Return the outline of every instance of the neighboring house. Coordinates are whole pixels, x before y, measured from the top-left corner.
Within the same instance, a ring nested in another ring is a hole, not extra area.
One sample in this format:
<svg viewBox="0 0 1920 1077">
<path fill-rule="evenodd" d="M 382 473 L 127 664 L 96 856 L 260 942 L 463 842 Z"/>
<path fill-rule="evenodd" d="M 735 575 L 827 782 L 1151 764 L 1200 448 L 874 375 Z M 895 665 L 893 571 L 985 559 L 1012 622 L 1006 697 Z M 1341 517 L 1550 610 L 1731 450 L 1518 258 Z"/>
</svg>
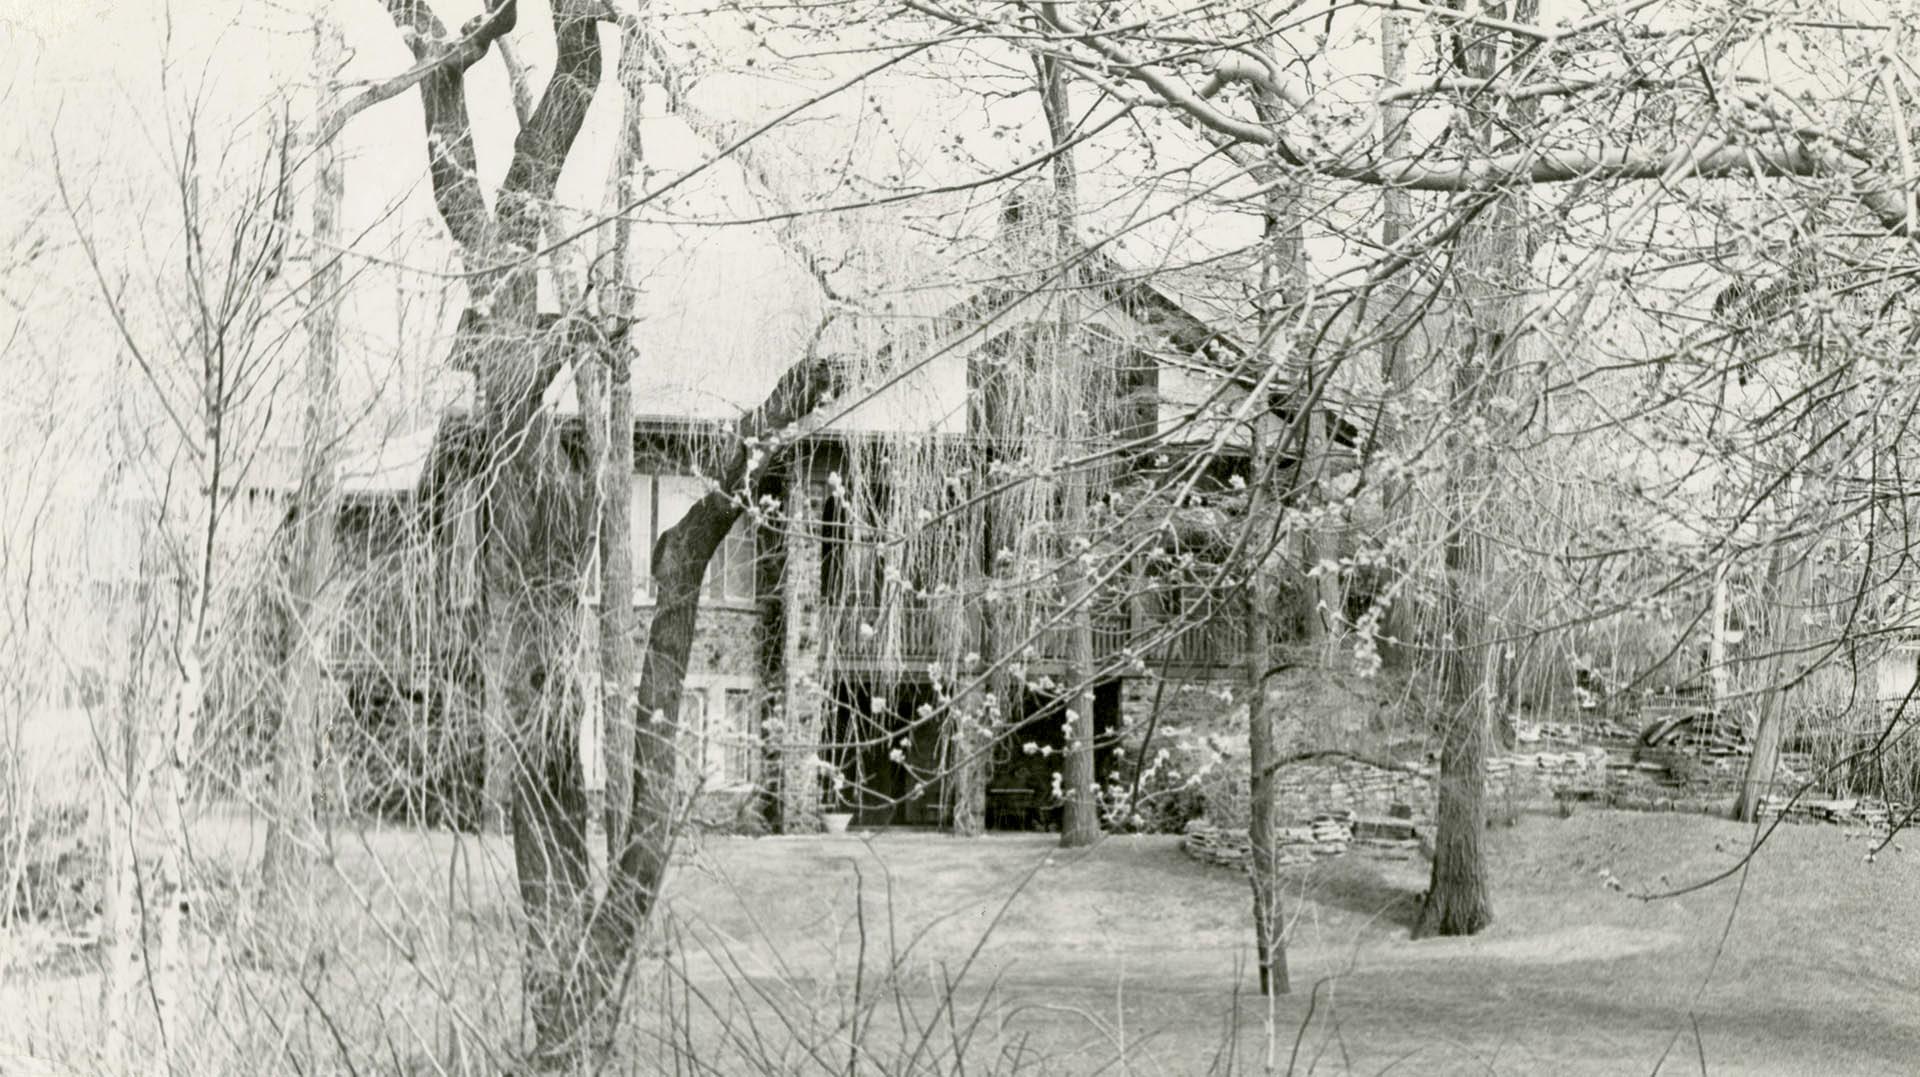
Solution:
<svg viewBox="0 0 1920 1077">
<path fill-rule="evenodd" d="M 814 827 L 829 787 L 815 776 L 821 754 L 866 793 L 850 804 L 862 825 L 944 825 L 949 819 L 944 731 L 912 718 L 987 662 L 996 645 L 979 617 L 990 568 L 979 535 L 956 537 L 980 559 L 938 590 L 887 588 L 888 559 L 849 506 L 886 501 L 909 452 L 944 452 L 949 460 L 983 464 L 995 451 L 985 366 L 997 349 L 1015 347 L 1028 320 L 1019 297 L 987 290 L 953 309 L 923 345 L 959 371 L 940 405 L 967 417 L 942 429 L 883 422 L 828 424 L 813 431 L 758 480 L 754 501 L 784 506 L 777 529 L 744 517 L 710 565 L 680 718 L 688 742 L 682 770 L 707 794 L 701 811 L 715 822 L 755 809 L 792 831 Z M 440 772 L 431 789 L 380 790 L 388 806 L 453 795 L 458 818 L 472 811 L 479 766 L 472 757 L 482 699 L 471 491 L 453 482 L 466 414 L 456 408 L 436 430 L 387 447 L 384 460 L 349 463 L 360 479 L 343 484 L 339 544 L 348 600 L 335 654 L 358 726 L 406 724 L 412 732 L 380 738 L 385 760 L 412 753 Z M 1159 432 L 1150 449 L 1123 461 L 1114 482 L 1212 442 L 1218 455 L 1209 480 L 1224 489 L 1246 466 L 1245 435 L 1220 439 L 1222 416 L 1250 409 L 1277 439 L 1289 421 L 1283 390 L 1247 408 L 1242 345 L 1190 314 L 1176 298 L 1096 257 L 1090 330 L 1118 347 L 1115 434 L 1122 440 Z M 1208 622 L 1207 595 L 1136 582 L 1127 600 L 1101 604 L 1095 613 L 1095 725 L 1105 736 L 1149 709 L 1148 671 L 1197 688 L 1241 675 L 1240 618 Z M 648 573 L 655 538 L 708 489 L 698 463 L 727 442 L 724 420 L 646 414 L 636 419 L 632 514 L 637 603 L 643 630 L 655 597 Z M 1058 758 L 1024 752 L 1026 743 L 1059 746 L 1060 722 L 1044 720 L 997 749 L 986 780 L 989 824 L 1029 826 L 1047 815 Z M 1019 658 L 1030 685 L 1067 673 L 1067 631 L 1037 632 Z M 1062 701 L 1030 687 L 1000 711 L 1013 721 L 1057 710 Z M 548 397 L 566 437 L 582 436 L 568 384 Z M 590 786 L 598 772 L 597 723 L 590 715 L 581 740 Z M 420 768 L 395 765 L 385 778 L 391 786 L 417 780 Z M 582 648 L 579 670 L 586 685 L 595 679 L 592 648 Z M 1193 629 L 1149 646 L 1171 619 Z M 1219 706 L 1216 692 L 1197 690 L 1185 705 Z M 1336 439 L 1351 447 L 1354 429 L 1335 422 Z M 980 516 L 962 516 L 951 527 L 981 527 Z"/>
</svg>

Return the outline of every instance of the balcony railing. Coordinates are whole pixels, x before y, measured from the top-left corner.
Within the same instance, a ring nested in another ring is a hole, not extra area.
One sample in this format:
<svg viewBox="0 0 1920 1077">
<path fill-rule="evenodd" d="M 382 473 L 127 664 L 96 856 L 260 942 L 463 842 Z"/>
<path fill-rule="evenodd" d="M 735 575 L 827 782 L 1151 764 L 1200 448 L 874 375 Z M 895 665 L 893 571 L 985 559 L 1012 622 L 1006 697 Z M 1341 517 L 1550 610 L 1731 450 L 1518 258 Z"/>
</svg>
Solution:
<svg viewBox="0 0 1920 1077">
<path fill-rule="evenodd" d="M 954 661 L 988 650 L 981 638 L 980 617 L 955 602 L 916 606 L 828 606 L 826 636 L 833 642 L 832 658 L 842 663 L 911 667 Z M 1166 667 L 1187 670 L 1225 666 L 1239 662 L 1244 650 L 1244 626 L 1241 619 L 1188 610 L 1180 613 L 1143 610 L 1134 605 L 1096 611 L 1092 625 L 1094 661 L 1104 666 L 1131 656 L 1151 668 Z M 1022 634 L 1021 660 L 1058 663 L 1072 660 L 1074 626 L 1065 620 Z"/>
<path fill-rule="evenodd" d="M 437 653 L 444 651 L 454 632 L 444 621 L 450 615 L 436 607 L 424 583 L 418 580 L 384 580 L 371 575 L 350 581 L 329 640 L 329 663 L 336 673 L 383 677 L 397 684 L 419 685 L 432 677 L 431 665 Z"/>
</svg>

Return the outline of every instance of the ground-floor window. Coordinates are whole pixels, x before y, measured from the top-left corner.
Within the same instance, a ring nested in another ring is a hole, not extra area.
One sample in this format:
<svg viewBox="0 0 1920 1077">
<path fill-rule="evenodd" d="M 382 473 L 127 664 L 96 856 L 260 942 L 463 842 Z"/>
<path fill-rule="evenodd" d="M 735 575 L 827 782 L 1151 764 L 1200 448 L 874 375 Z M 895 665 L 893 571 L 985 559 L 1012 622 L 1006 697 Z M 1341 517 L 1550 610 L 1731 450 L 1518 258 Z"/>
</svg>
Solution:
<svg viewBox="0 0 1920 1077">
<path fill-rule="evenodd" d="M 708 789 L 738 788 L 759 783 L 762 768 L 761 727 L 757 692 L 750 685 L 688 685 L 683 691 L 680 725 L 684 776 Z"/>
</svg>

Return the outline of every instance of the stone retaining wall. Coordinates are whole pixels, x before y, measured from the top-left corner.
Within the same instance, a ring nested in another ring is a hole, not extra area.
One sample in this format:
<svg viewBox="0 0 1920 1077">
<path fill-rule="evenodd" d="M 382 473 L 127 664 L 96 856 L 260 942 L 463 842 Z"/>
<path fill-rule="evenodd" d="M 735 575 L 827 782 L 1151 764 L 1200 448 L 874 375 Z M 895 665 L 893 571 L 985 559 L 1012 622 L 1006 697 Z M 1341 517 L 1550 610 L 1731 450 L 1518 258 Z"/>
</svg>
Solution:
<svg viewBox="0 0 1920 1077">
<path fill-rule="evenodd" d="M 1286 767 L 1276 778 L 1279 814 L 1278 857 L 1283 866 L 1341 855 L 1357 845 L 1391 856 L 1415 856 L 1431 833 L 1437 767 L 1425 763 L 1392 770 L 1351 758 Z M 1560 808 L 1581 802 L 1627 810 L 1725 812 L 1744 759 L 1681 762 L 1636 757 L 1632 748 L 1591 746 L 1560 751 L 1544 751 L 1496 756 L 1488 761 L 1488 811 L 1493 817 Z M 1840 823 L 1885 828 L 1905 807 L 1872 800 L 1837 801 L 1771 796 L 1760 805 L 1763 818 L 1784 815 L 1791 821 Z M 1250 852 L 1245 825 L 1221 825 L 1202 818 L 1187 825 L 1183 846 L 1195 859 L 1225 867 L 1243 868 Z M 1792 789 L 1804 781 L 1804 763 L 1790 757 L 1782 762 L 1782 784 Z"/>
<path fill-rule="evenodd" d="M 1280 827 L 1277 836 L 1277 859 L 1281 866 L 1296 865 L 1343 854 L 1356 845 L 1378 854 L 1409 859 L 1421 854 L 1421 843 L 1411 822 L 1392 820 L 1364 820 L 1344 810 L 1322 814 L 1304 825 Z M 1250 843 L 1246 829 L 1220 828 L 1204 820 L 1193 820 L 1186 828 L 1182 846 L 1189 855 L 1216 866 L 1244 868 L 1250 855 Z"/>
<path fill-rule="evenodd" d="M 1390 770 L 1351 758 L 1291 766 L 1281 771 L 1276 780 L 1279 818 L 1289 822 L 1308 821 L 1324 813 L 1344 811 L 1360 817 L 1389 817 L 1406 810 L 1417 823 L 1430 820 L 1435 799 L 1434 786 L 1437 767 L 1431 764 L 1412 765 L 1407 770 Z M 1520 811 L 1553 805 L 1558 790 L 1604 789 L 1612 760 L 1605 748 L 1588 748 L 1556 752 L 1542 752 L 1493 757 L 1488 763 L 1488 795 L 1490 809 Z"/>
</svg>

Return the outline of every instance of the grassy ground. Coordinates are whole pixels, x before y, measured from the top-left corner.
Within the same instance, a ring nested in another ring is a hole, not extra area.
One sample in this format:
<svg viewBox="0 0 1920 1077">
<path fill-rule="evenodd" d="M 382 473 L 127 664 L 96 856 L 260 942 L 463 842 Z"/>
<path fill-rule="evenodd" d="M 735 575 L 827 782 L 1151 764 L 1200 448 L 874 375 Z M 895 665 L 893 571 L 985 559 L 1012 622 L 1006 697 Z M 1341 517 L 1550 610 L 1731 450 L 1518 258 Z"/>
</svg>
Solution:
<svg viewBox="0 0 1920 1077">
<path fill-rule="evenodd" d="M 637 984 L 633 1072 L 848 1072 L 846 1042 L 860 1038 L 872 1073 L 915 1051 L 951 1073 L 954 1044 L 968 1045 L 966 1072 L 1174 1074 L 1277 1071 L 1436 1074 L 1900 1074 L 1920 1072 L 1920 868 L 1913 853 L 1888 850 L 1869 865 L 1865 841 L 1837 828 L 1783 827 L 1745 878 L 1675 899 L 1646 903 L 1632 895 L 1698 880 L 1734 862 L 1751 831 L 1705 817 L 1598 812 L 1564 820 L 1533 817 L 1491 835 L 1498 922 L 1477 939 L 1409 942 L 1406 931 L 1425 866 L 1352 855 L 1291 876 L 1293 994 L 1268 1005 L 1254 993 L 1246 882 L 1237 874 L 1189 861 L 1172 838 L 1110 838 L 1088 853 L 1063 853 L 1041 834 L 962 842 L 932 834 L 706 840 L 685 850 L 656 951 Z M 272 996 L 328 999 L 330 1019 L 280 1022 L 237 1035 L 229 1055 L 306 1050 L 338 1072 L 394 1072 L 454 1040 L 510 1041 L 514 1024 L 512 919 L 505 842 L 381 831 L 339 837 L 328 887 L 314 896 L 334 925 L 325 960 L 267 973 L 238 960 L 207 997 L 207 1013 L 256 1014 Z M 0 1002 L 0 1039 L 84 1037 L 85 976 L 71 970 L 11 984 Z M 211 861 L 243 859 L 258 839 L 252 827 L 207 826 L 199 851 Z"/>
<path fill-rule="evenodd" d="M 1649 903 L 1630 896 L 1700 879 L 1732 863 L 1750 838 L 1748 828 L 1695 816 L 1594 813 L 1563 821 L 1536 817 L 1492 836 L 1498 922 L 1477 939 L 1410 942 L 1406 934 L 1424 865 L 1349 857 L 1294 876 L 1290 949 L 1296 992 L 1273 1007 L 1283 1068 L 1310 1007 L 1297 1065 L 1300 1072 L 1637 1073 L 1668 1073 L 1712 1073 L 1920 1073 L 1920 870 L 1906 852 L 1863 863 L 1865 844 L 1836 829 L 1782 828 L 1747 876 L 1694 895 Z M 714 932 L 787 950 L 846 919 L 857 864 L 876 920 L 885 876 L 894 879 L 894 907 L 910 926 L 945 915 L 923 945 L 949 965 L 961 959 L 1023 875 L 1041 865 L 992 933 L 981 958 L 1015 1016 L 1060 1069 L 1070 1056 L 1090 1069 L 1112 1057 L 1123 1018 L 1129 1064 L 1138 1072 L 1199 1073 L 1221 1049 L 1237 1008 L 1239 1059 L 1266 1059 L 1265 1006 L 1253 993 L 1245 881 L 1233 873 L 1192 864 L 1169 838 L 1112 838 L 1087 855 L 1064 855 L 1043 838 L 1002 838 L 965 844 L 928 836 L 882 836 L 873 840 L 711 842 L 681 877 L 676 905 Z"/>
</svg>

